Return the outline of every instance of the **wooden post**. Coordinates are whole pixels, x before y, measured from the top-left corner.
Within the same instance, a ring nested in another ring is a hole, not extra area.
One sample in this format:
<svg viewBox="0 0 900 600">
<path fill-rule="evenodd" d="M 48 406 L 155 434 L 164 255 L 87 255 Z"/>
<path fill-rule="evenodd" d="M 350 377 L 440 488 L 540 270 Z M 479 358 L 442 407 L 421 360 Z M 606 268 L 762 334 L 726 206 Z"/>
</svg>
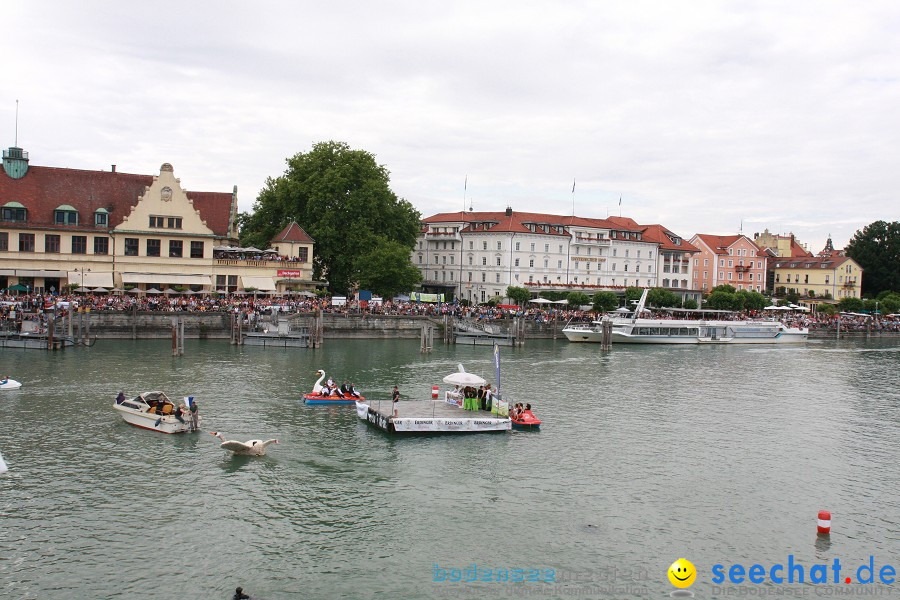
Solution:
<svg viewBox="0 0 900 600">
<path fill-rule="evenodd" d="M 89 345 L 90 337 L 90 307 L 85 307 L 85 313 L 84 318 L 85 320 L 84 337 L 81 344 L 85 345 Z"/>
<path fill-rule="evenodd" d="M 836 335 L 836 339 L 840 340 L 840 328 L 841 324 L 840 317 L 839 315 L 836 321 L 837 325 Z"/>
<path fill-rule="evenodd" d="M 612 323 L 608 319 L 604 319 L 601 326 L 602 330 L 601 335 L 601 350 L 611 350 L 611 339 Z"/>
<path fill-rule="evenodd" d="M 53 315 L 48 318 L 47 323 L 48 342 L 47 349 L 52 351 L 53 347 L 56 319 L 56 314 L 54 311 Z"/>
<path fill-rule="evenodd" d="M 132 316 L 131 320 L 132 330 L 132 340 L 136 340 L 137 313 L 137 305 L 136 300 L 132 307 Z"/>
</svg>

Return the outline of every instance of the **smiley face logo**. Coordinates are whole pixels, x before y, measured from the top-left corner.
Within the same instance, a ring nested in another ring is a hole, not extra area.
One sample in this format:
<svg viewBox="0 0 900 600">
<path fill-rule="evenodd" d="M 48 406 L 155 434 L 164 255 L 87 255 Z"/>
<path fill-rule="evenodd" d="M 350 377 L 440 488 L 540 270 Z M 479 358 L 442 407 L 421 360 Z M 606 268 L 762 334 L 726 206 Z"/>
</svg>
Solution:
<svg viewBox="0 0 900 600">
<path fill-rule="evenodd" d="M 686 588 L 692 585 L 696 577 L 697 571 L 693 564 L 689 561 L 683 558 L 678 558 L 670 567 L 667 573 L 669 579 L 673 586 L 680 588 Z"/>
</svg>

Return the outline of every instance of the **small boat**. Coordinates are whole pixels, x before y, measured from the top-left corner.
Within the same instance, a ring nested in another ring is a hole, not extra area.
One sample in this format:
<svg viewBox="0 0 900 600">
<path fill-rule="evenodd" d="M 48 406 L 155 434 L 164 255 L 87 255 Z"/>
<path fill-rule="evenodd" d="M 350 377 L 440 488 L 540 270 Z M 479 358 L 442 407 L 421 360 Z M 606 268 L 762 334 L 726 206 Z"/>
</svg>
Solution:
<svg viewBox="0 0 900 600">
<path fill-rule="evenodd" d="M 21 383 L 15 380 L 7 378 L 0 383 L 0 390 L 15 390 L 21 388 Z"/>
<path fill-rule="evenodd" d="M 151 391 L 142 393 L 132 399 L 125 398 L 120 402 L 114 402 L 113 408 L 117 410 L 126 423 L 142 428 L 167 434 L 183 433 L 191 431 L 191 420 L 190 415 L 183 417 L 184 422 L 179 421 L 175 416 L 176 406 L 162 391 Z M 203 418 L 198 416 L 198 423 Z"/>
<path fill-rule="evenodd" d="M 337 388 L 331 391 L 329 395 L 322 396 L 323 387 L 321 383 L 325 377 L 325 372 L 321 369 L 316 372 L 320 377 L 313 386 L 313 391 L 304 395 L 303 399 L 306 404 L 345 404 L 350 405 L 359 402 L 365 402 L 365 398 L 361 395 L 341 394 Z"/>
<path fill-rule="evenodd" d="M 541 424 L 541 420 L 534 416 L 531 410 L 525 410 L 515 418 L 510 417 L 513 428 L 523 430 L 538 430 Z"/>
</svg>

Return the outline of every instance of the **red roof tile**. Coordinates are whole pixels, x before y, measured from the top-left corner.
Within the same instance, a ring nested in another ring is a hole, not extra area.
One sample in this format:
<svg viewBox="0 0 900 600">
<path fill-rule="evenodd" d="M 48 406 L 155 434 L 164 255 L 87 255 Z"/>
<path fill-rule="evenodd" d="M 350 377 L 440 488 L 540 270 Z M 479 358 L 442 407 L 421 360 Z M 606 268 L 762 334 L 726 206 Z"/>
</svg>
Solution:
<svg viewBox="0 0 900 600">
<path fill-rule="evenodd" d="M 271 240 L 272 243 L 285 242 L 314 243 L 314 240 L 295 222 L 293 221 L 287 226 Z"/>
<path fill-rule="evenodd" d="M 70 205 L 79 212 L 79 226 L 66 226 L 66 230 L 104 231 L 117 227 L 131 211 L 152 181 L 154 176 L 98 171 L 93 171 L 37 166 L 29 166 L 26 175 L 20 179 L 13 179 L 0 170 L 0 206 L 10 202 L 20 202 L 27 210 L 27 226 L 35 228 L 58 228 L 54 223 L 54 210 L 61 205 Z M 187 196 L 193 203 L 201 218 L 216 235 L 228 238 L 231 213 L 232 193 L 186 191 Z M 104 227 L 94 227 L 93 213 L 101 207 L 109 212 L 109 225 Z M 0 227 L 14 225 L 10 223 L 0 223 Z"/>
</svg>

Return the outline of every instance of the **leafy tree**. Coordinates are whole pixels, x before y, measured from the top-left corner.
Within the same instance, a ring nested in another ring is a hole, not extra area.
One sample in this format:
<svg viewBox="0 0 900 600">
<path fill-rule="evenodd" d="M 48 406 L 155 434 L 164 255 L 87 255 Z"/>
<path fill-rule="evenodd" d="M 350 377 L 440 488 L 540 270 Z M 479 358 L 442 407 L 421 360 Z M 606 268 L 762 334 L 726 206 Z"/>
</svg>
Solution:
<svg viewBox="0 0 900 600">
<path fill-rule="evenodd" d="M 632 308 L 632 302 L 638 301 L 641 297 L 643 293 L 643 288 L 637 287 L 626 287 L 625 293 L 626 307 Z"/>
<path fill-rule="evenodd" d="M 722 284 L 714 287 L 710 292 L 722 291 L 730 294 L 734 294 L 737 290 L 733 286 L 726 284 Z"/>
<path fill-rule="evenodd" d="M 688 309 L 697 309 L 698 307 L 697 301 L 693 299 L 688 299 L 683 301 L 683 308 Z"/>
<path fill-rule="evenodd" d="M 840 300 L 837 305 L 838 309 L 843 312 L 858 312 L 864 309 L 864 305 L 862 299 L 851 297 L 845 297 Z"/>
<path fill-rule="evenodd" d="M 822 314 L 833 315 L 837 313 L 837 308 L 831 304 L 822 303 L 816 306 L 816 312 Z"/>
<path fill-rule="evenodd" d="M 346 292 L 352 285 L 354 276 L 363 271 L 355 262 L 385 241 L 397 242 L 411 252 L 419 232 L 420 215 L 409 202 L 397 197 L 389 186 L 389 171 L 376 163 L 374 155 L 362 150 L 353 150 L 345 143 L 330 141 L 315 144 L 309 152 L 297 154 L 287 160 L 287 169 L 282 176 L 268 179 L 254 205 L 252 213 L 240 215 L 241 244 L 265 247 L 278 231 L 294 219 L 314 239 L 313 274 L 316 278 L 327 277 L 331 292 Z"/>
<path fill-rule="evenodd" d="M 861 230 L 856 232 L 845 248 L 846 254 L 855 260 L 864 271 L 862 279 L 862 292 L 869 294 L 876 294 L 884 290 L 900 289 L 900 222 L 887 222 L 879 220 L 868 225 Z"/>
<path fill-rule="evenodd" d="M 768 302 L 762 294 L 758 292 L 746 290 L 740 290 L 734 293 L 735 300 L 734 305 L 740 305 L 740 310 L 756 311 L 763 310 L 768 304 Z"/>
<path fill-rule="evenodd" d="M 649 291 L 647 299 L 648 304 L 655 307 L 676 307 L 681 305 L 681 300 L 676 294 L 664 288 L 654 288 Z"/>
<path fill-rule="evenodd" d="M 722 290 L 714 290 L 709 295 L 706 301 L 706 307 L 711 309 L 722 310 L 734 310 L 735 294 Z"/>
<path fill-rule="evenodd" d="M 524 306 L 531 298 L 531 294 L 527 288 L 516 286 L 508 286 L 506 293 L 507 297 L 514 301 L 517 305 Z"/>
<path fill-rule="evenodd" d="M 421 274 L 418 268 L 411 263 L 409 248 L 399 242 L 382 240 L 367 252 L 356 259 L 355 264 L 355 278 L 361 289 L 368 289 L 386 298 L 392 298 L 400 293 L 412 290 L 421 282 Z"/>
<path fill-rule="evenodd" d="M 568 303 L 570 307 L 577 308 L 583 305 L 591 304 L 591 300 L 584 292 L 572 292 L 568 293 L 567 297 Z"/>
<path fill-rule="evenodd" d="M 799 301 L 800 297 L 798 292 L 792 288 L 785 296 L 785 299 L 788 303 L 795 304 Z"/>
<path fill-rule="evenodd" d="M 593 299 L 593 309 L 599 312 L 609 312 L 615 310 L 618 306 L 618 297 L 614 292 L 606 291 L 601 291 L 594 294 Z"/>
</svg>

